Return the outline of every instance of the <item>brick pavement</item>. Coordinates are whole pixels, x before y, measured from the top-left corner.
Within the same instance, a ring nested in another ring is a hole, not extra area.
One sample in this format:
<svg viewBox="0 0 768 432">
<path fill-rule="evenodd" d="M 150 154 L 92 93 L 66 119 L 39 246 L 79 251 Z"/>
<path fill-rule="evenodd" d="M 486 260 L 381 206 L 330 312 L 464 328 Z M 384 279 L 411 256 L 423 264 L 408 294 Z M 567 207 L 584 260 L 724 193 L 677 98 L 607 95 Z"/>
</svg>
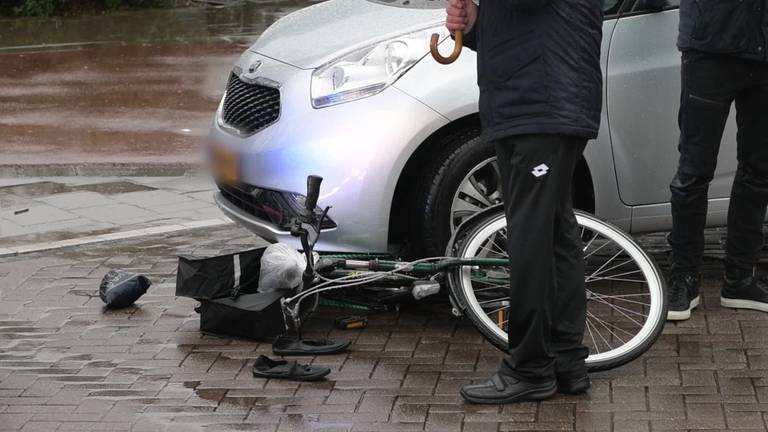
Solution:
<svg viewBox="0 0 768 432">
<path fill-rule="evenodd" d="M 270 345 L 201 335 L 193 300 L 173 297 L 176 254 L 214 254 L 255 246 L 259 241 L 245 231 L 231 226 L 114 243 L 104 243 L 0 260 L 0 430 L 27 431 L 213 431 L 236 430 L 263 431 L 556 431 L 765 430 L 768 407 L 768 314 L 724 310 L 719 307 L 716 277 L 705 280 L 703 308 L 688 322 L 668 326 L 656 346 L 640 359 L 620 369 L 593 375 L 594 388 L 585 396 L 559 396 L 551 401 L 497 406 L 464 405 L 457 392 L 461 385 L 487 377 L 498 365 L 499 353 L 481 339 L 468 323 L 452 318 L 445 304 L 412 306 L 398 312 L 371 314 L 367 330 L 341 331 L 332 329 L 333 310 L 325 309 L 313 320 L 313 334 L 354 339 L 349 353 L 302 360 L 333 367 L 327 382 L 297 383 L 252 378 L 249 368 L 257 354 L 270 354 Z M 137 306 L 119 311 L 105 311 L 96 293 L 100 278 L 111 267 L 144 271 L 155 283 Z"/>
</svg>

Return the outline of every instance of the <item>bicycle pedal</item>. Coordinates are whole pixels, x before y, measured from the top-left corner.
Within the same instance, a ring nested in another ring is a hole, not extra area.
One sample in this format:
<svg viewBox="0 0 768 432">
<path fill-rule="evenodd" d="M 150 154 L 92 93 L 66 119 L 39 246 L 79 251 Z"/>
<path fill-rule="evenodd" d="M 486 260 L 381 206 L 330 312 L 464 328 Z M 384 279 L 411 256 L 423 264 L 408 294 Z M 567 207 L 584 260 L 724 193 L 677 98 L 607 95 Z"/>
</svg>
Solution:
<svg viewBox="0 0 768 432">
<path fill-rule="evenodd" d="M 337 328 L 344 330 L 355 329 L 359 329 L 366 328 L 368 324 L 368 318 L 361 316 L 349 316 L 345 317 L 340 317 L 335 319 L 335 324 Z"/>
</svg>

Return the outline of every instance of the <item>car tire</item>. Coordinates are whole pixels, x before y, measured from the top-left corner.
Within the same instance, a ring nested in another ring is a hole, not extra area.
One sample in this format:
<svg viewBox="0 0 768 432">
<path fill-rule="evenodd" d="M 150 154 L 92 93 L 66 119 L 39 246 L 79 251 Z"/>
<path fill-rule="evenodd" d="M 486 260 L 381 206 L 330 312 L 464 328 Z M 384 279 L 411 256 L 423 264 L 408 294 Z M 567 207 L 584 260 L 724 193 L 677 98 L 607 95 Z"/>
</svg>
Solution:
<svg viewBox="0 0 768 432">
<path fill-rule="evenodd" d="M 429 162 L 418 177 L 412 199 L 412 210 L 409 214 L 413 215 L 410 233 L 410 239 L 415 248 L 414 252 L 418 256 L 443 256 L 455 225 L 452 219 L 452 206 L 460 185 L 474 169 L 496 155 L 492 144 L 481 141 L 479 128 L 473 127 L 452 132 L 441 141 L 440 150 Z"/>
</svg>

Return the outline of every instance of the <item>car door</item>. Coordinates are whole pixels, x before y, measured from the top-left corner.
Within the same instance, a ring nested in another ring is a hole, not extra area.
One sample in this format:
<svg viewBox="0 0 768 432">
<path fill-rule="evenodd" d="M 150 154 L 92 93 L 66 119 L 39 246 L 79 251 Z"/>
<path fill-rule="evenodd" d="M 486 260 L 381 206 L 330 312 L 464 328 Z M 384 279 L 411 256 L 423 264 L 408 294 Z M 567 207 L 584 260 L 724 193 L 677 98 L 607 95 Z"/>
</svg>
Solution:
<svg viewBox="0 0 768 432">
<path fill-rule="evenodd" d="M 632 231 L 666 230 L 671 227 L 669 184 L 677 168 L 679 131 L 677 122 L 680 96 L 680 54 L 676 46 L 679 19 L 678 0 L 667 0 L 667 6 L 661 11 L 652 11 L 645 7 L 645 1 L 639 0 L 618 19 L 611 42 L 607 70 L 607 107 L 611 140 L 620 197 L 624 204 L 633 206 Z M 710 188 L 710 225 L 724 225 L 731 181 L 736 168 L 735 123 L 733 112 L 727 125 L 719 157 L 718 168 Z"/>
</svg>

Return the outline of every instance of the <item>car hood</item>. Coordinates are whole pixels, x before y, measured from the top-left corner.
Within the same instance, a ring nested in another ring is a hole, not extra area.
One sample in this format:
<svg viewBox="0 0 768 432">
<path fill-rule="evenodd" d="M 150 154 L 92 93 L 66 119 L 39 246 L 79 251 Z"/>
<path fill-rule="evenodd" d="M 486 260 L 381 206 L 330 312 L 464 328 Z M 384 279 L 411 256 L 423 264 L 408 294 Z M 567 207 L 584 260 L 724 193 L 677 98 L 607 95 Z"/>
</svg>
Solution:
<svg viewBox="0 0 768 432">
<path fill-rule="evenodd" d="M 445 9 L 417 9 L 384 5 L 364 0 L 330 0 L 294 12 L 280 19 L 270 26 L 251 47 L 250 50 L 303 69 L 310 69 L 321 65 L 343 53 L 348 52 L 371 43 L 432 25 L 439 26 L 445 19 Z M 425 43 L 425 53 L 429 49 Z"/>
</svg>

